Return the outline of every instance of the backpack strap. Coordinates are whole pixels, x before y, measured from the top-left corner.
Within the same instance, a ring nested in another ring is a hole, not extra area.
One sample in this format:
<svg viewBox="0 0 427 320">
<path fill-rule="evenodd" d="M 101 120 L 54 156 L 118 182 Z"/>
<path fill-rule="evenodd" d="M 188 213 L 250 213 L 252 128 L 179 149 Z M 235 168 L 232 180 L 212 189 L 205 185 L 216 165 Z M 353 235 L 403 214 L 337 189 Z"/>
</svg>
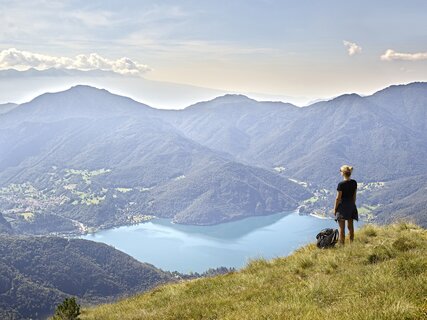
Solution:
<svg viewBox="0 0 427 320">
<path fill-rule="evenodd" d="M 338 242 L 339 237 L 339 233 L 338 229 L 335 229 L 334 231 L 333 242 L 334 244 Z"/>
</svg>

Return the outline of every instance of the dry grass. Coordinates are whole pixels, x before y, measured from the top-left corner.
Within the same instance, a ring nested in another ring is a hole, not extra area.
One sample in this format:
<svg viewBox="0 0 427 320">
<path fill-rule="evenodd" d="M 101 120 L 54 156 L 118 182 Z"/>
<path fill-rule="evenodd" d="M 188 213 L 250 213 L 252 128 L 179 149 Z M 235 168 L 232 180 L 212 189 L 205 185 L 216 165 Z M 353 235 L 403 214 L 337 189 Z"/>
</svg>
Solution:
<svg viewBox="0 0 427 320">
<path fill-rule="evenodd" d="M 303 247 L 289 257 L 270 260 L 254 260 L 244 269 L 238 272 L 207 279 L 201 279 L 163 286 L 146 293 L 111 304 L 103 305 L 83 310 L 82 319 L 281 319 L 370 319 L 427 319 L 427 231 L 411 224 L 402 223 L 384 227 L 367 225 L 357 232 L 354 244 L 327 250 L 319 250 L 313 244 Z"/>
</svg>

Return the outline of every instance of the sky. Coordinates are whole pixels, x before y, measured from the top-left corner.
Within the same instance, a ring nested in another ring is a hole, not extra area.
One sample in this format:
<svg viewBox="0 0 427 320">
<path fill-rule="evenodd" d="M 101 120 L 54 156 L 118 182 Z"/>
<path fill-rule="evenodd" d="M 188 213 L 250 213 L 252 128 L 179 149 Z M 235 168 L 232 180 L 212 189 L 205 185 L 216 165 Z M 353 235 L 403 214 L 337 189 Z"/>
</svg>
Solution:
<svg viewBox="0 0 427 320">
<path fill-rule="evenodd" d="M 327 98 L 350 92 L 369 94 L 389 85 L 417 81 L 427 81 L 427 1 L 410 0 L 406 1 L 350 1 L 336 0 L 300 1 L 246 0 L 122 1 L 102 0 L 82 1 L 52 0 L 12 1 L 0 0 L 0 70 L 13 69 L 22 71 L 31 67 L 41 70 L 53 67 L 62 70 L 99 70 L 110 71 L 120 76 L 125 84 L 131 79 L 183 84 L 217 90 L 212 92 L 235 92 L 254 95 L 304 101 Z M 0 82 L 8 82 L 20 85 L 19 79 L 14 76 L 2 76 Z M 126 94 L 126 86 L 116 81 L 117 90 Z M 0 96 L 0 103 L 15 100 L 10 96 Z"/>
</svg>

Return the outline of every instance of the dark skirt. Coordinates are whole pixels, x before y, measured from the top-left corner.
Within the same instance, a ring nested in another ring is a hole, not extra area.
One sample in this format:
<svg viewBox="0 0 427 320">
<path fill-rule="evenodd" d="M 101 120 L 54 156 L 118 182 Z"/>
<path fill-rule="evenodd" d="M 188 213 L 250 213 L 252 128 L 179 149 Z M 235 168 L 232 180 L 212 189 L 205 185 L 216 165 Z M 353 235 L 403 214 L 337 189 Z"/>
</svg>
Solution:
<svg viewBox="0 0 427 320">
<path fill-rule="evenodd" d="M 356 206 L 354 202 L 352 200 L 350 201 L 341 201 L 338 205 L 336 219 L 339 220 L 350 220 L 352 219 L 358 221 L 358 211 Z"/>
</svg>

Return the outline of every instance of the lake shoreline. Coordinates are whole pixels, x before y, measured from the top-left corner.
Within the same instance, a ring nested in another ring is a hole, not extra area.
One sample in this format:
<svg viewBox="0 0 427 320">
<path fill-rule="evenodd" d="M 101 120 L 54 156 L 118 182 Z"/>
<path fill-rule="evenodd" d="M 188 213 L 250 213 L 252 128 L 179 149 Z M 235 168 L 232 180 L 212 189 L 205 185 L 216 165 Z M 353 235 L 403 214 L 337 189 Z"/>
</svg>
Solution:
<svg viewBox="0 0 427 320">
<path fill-rule="evenodd" d="M 79 238 L 106 243 L 130 255 L 139 261 L 152 264 L 163 270 L 182 273 L 203 272 L 209 269 L 220 267 L 241 269 L 252 259 L 261 258 L 268 259 L 281 256 L 286 256 L 303 245 L 315 241 L 316 233 L 325 228 L 335 228 L 336 224 L 333 219 L 321 219 L 308 215 L 302 215 L 295 210 L 290 212 L 284 212 L 271 215 L 250 217 L 236 221 L 207 226 L 188 225 L 172 223 L 172 219 L 158 218 L 140 224 L 125 226 L 104 230 L 91 234 L 78 236 Z"/>
<path fill-rule="evenodd" d="M 144 217 L 150 217 L 143 221 L 124 223 L 111 224 L 105 225 L 101 225 L 97 227 L 86 227 L 86 229 L 82 228 L 78 230 L 74 230 L 65 232 L 51 232 L 46 235 L 51 236 L 57 236 L 67 238 L 74 238 L 88 235 L 95 234 L 102 231 L 111 230 L 123 227 L 127 227 L 141 225 L 152 221 L 158 219 L 168 220 L 171 224 L 185 226 L 209 227 L 219 225 L 242 221 L 249 219 L 263 217 L 273 216 L 282 214 L 287 213 L 287 214 L 298 213 L 298 208 L 289 212 L 280 212 L 263 215 L 259 215 L 239 217 L 235 219 L 231 219 L 227 221 L 211 224 L 194 224 L 180 223 L 173 220 L 173 218 L 164 218 L 152 215 Z"/>
</svg>

